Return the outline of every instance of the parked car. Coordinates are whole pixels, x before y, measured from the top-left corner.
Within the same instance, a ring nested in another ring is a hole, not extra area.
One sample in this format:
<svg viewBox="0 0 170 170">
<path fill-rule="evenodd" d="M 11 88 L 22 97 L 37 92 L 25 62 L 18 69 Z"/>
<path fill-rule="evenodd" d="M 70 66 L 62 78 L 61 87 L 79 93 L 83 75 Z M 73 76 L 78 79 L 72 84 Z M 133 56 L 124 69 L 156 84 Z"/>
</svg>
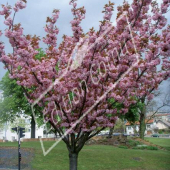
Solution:
<svg viewBox="0 0 170 170">
<path fill-rule="evenodd" d="M 152 137 L 159 137 L 159 134 L 152 134 Z"/>
<path fill-rule="evenodd" d="M 123 133 L 113 133 L 113 136 L 117 136 L 121 135 L 126 136 L 131 136 L 129 134 Z"/>
<path fill-rule="evenodd" d="M 121 133 L 113 133 L 113 136 L 117 136 L 121 135 Z"/>
<path fill-rule="evenodd" d="M 139 133 L 135 133 L 137 134 L 132 134 L 132 136 L 137 137 L 139 137 Z"/>
<path fill-rule="evenodd" d="M 126 136 L 130 136 L 131 135 L 125 133 L 122 135 Z"/>
</svg>

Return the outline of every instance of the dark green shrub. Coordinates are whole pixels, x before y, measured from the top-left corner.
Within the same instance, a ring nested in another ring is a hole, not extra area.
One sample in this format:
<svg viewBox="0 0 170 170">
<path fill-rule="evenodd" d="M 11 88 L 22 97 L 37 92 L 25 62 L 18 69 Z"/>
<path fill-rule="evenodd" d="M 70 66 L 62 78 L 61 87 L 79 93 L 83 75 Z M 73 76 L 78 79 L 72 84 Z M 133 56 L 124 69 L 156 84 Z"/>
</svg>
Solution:
<svg viewBox="0 0 170 170">
<path fill-rule="evenodd" d="M 145 150 L 143 149 L 150 150 L 158 150 L 158 148 L 153 146 L 145 146 L 137 147 L 138 146 L 131 148 L 133 149 L 138 149 Z"/>
<path fill-rule="evenodd" d="M 159 135 L 160 134 L 163 134 L 163 130 L 158 130 Z"/>
<path fill-rule="evenodd" d="M 128 148 L 127 146 L 121 146 L 123 145 L 119 146 L 119 148 L 129 149 Z"/>
<path fill-rule="evenodd" d="M 135 146 L 143 144 L 142 143 L 138 141 L 132 140 L 128 140 L 129 147 L 130 146 Z"/>
<path fill-rule="evenodd" d="M 154 146 L 148 146 L 147 149 L 150 150 L 158 150 L 158 148 Z"/>
<path fill-rule="evenodd" d="M 132 147 L 132 149 L 139 149 L 139 147 Z"/>
</svg>

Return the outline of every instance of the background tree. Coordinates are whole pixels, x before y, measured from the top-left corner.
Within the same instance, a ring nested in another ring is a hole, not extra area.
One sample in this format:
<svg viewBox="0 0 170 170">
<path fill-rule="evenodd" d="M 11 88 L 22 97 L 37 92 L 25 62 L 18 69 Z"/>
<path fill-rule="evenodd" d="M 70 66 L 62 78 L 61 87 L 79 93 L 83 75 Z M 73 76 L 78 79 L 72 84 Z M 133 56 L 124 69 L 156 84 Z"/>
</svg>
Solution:
<svg viewBox="0 0 170 170">
<path fill-rule="evenodd" d="M 115 124 L 114 128 L 114 132 L 119 133 L 124 133 L 125 125 L 124 121 L 123 121 L 120 119 L 118 119 Z"/>
<path fill-rule="evenodd" d="M 117 122 L 118 124 L 119 125 L 125 122 L 126 121 L 127 121 L 131 124 L 133 124 L 131 125 L 135 124 L 135 122 L 139 120 L 139 108 L 143 107 L 142 106 L 140 102 L 136 102 L 138 103 L 133 104 L 129 107 L 128 112 L 125 114 L 120 115 L 120 114 L 118 115 L 119 117 L 118 121 L 119 119 L 118 123 L 117 121 L 115 125 L 117 126 Z M 110 103 L 113 104 L 113 109 L 117 109 L 118 114 L 119 113 L 121 109 L 125 107 L 123 103 L 115 103 L 115 100 L 114 99 L 110 99 Z M 113 131 L 117 129 L 116 128 L 115 126 L 111 128 L 110 127 L 108 138 L 111 138 L 113 134 Z"/>
<path fill-rule="evenodd" d="M 71 22 L 71 26 L 73 31 L 73 36 L 64 35 L 62 43 L 57 47 L 57 36 L 59 31 L 55 24 L 59 16 L 59 10 L 53 10 L 53 16 L 47 18 L 45 29 L 47 35 L 43 38 L 43 42 L 47 44 L 46 55 L 40 59 L 36 58 L 40 40 L 39 36 L 24 35 L 23 29 L 20 24 L 15 24 L 11 16 L 11 8 L 8 4 L 2 6 L 2 10 L 0 14 L 5 16 L 5 24 L 9 28 L 5 30 L 5 34 L 13 48 L 13 53 L 6 55 L 3 42 L 0 45 L 0 58 L 10 73 L 10 78 L 17 80 L 17 84 L 23 87 L 26 95 L 30 103 L 35 103 L 42 107 L 45 120 L 49 122 L 54 130 L 58 132 L 68 148 L 70 163 L 70 170 L 77 170 L 77 161 L 79 152 L 84 146 L 85 142 L 107 127 L 113 127 L 118 115 L 126 114 L 130 106 L 137 102 L 136 97 L 147 96 L 149 91 L 158 86 L 160 82 L 166 79 L 170 74 L 169 67 L 170 69 L 169 55 L 170 51 L 169 40 L 170 26 L 166 27 L 167 20 L 164 15 L 167 11 L 169 6 L 169 1 L 164 0 L 160 7 L 155 1 L 145 0 L 134 1 L 130 4 L 124 0 L 123 5 L 118 7 L 116 26 L 113 26 L 110 21 L 112 14 L 114 4 L 110 2 L 104 6 L 104 17 L 99 26 L 99 30 L 95 31 L 93 27 L 88 33 L 83 33 L 80 23 L 85 17 L 86 12 L 84 7 L 78 8 L 75 0 L 71 0 L 72 10 L 74 18 Z M 13 9 L 15 13 L 26 7 L 26 0 L 21 0 L 15 4 Z M 124 107 L 118 112 L 108 100 L 114 98 L 115 102 L 123 103 Z M 162 65 L 161 71 L 157 73 L 157 65 Z M 133 38 L 137 44 L 135 48 Z M 104 33 L 107 29 L 107 34 Z"/>
<path fill-rule="evenodd" d="M 140 122 L 139 120 L 140 126 L 139 131 L 140 137 L 141 139 L 145 139 L 144 138 L 146 127 L 146 125 L 149 121 L 150 120 L 154 118 L 155 116 L 160 110 L 161 109 L 165 107 L 168 107 L 167 101 L 168 101 L 167 99 L 168 93 L 165 95 L 163 100 L 161 101 L 160 102 L 160 97 L 158 101 L 158 99 L 161 95 L 163 95 L 161 91 L 159 90 L 155 90 L 155 88 L 153 88 L 151 93 L 150 94 L 151 96 L 149 98 L 145 96 L 144 96 L 140 99 L 143 104 L 143 105 L 144 106 L 139 108 Z M 157 100 L 153 99 L 157 97 Z M 150 113 L 149 114 L 149 115 L 146 114 Z"/>
<path fill-rule="evenodd" d="M 4 128 L 4 124 L 0 122 L 0 130 L 1 132 Z"/>
<path fill-rule="evenodd" d="M 0 82 L 0 90 L 2 90 L 3 98 L 0 103 L 0 111 L 1 115 L 0 120 L 1 123 L 10 122 L 14 122 L 22 115 L 24 115 L 26 118 L 31 117 L 31 138 L 35 138 L 36 125 L 31 108 L 30 104 L 24 94 L 24 92 L 21 86 L 19 86 L 16 82 L 16 80 L 13 80 L 9 78 L 9 74 L 7 72 Z M 39 115 L 39 112 L 36 112 L 36 115 Z M 42 117 L 41 115 L 40 117 Z"/>
<path fill-rule="evenodd" d="M 167 91 L 167 95 L 166 93 L 164 101 L 165 107 L 166 105 L 169 111 L 170 109 L 169 110 L 170 107 L 170 78 L 169 81 L 169 85 Z"/>
<path fill-rule="evenodd" d="M 26 123 L 24 118 L 19 118 L 17 119 L 13 122 L 9 124 L 11 128 L 20 126 L 21 127 L 26 128 L 26 132 L 28 130 L 27 127 L 28 124 Z M 12 130 L 11 129 L 11 131 L 12 131 Z"/>
</svg>

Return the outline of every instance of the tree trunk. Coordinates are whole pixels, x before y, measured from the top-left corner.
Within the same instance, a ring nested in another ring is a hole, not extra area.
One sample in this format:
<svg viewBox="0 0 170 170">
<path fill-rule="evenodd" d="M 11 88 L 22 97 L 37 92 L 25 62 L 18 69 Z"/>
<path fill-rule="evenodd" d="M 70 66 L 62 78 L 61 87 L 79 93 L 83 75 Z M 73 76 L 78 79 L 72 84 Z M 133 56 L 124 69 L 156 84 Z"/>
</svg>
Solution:
<svg viewBox="0 0 170 170">
<path fill-rule="evenodd" d="M 35 138 L 35 136 L 36 124 L 33 116 L 31 116 L 31 138 Z"/>
<path fill-rule="evenodd" d="M 77 170 L 78 154 L 76 153 L 69 153 L 69 163 L 70 169 L 68 170 Z"/>
<path fill-rule="evenodd" d="M 146 131 L 145 115 L 145 110 L 146 112 L 145 106 L 142 110 L 142 111 L 140 115 L 140 127 L 139 131 L 140 133 L 139 134 L 141 139 L 144 139 L 145 129 Z"/>
<path fill-rule="evenodd" d="M 110 127 L 109 136 L 108 134 L 107 138 L 112 138 L 113 134 L 114 127 L 112 127 L 111 129 Z"/>
</svg>

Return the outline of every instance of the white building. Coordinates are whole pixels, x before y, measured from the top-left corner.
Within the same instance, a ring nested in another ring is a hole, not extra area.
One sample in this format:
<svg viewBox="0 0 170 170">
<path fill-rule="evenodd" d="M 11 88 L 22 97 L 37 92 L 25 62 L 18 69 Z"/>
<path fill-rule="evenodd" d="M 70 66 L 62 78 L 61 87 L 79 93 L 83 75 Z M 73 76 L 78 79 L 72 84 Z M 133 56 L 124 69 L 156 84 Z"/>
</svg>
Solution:
<svg viewBox="0 0 170 170">
<path fill-rule="evenodd" d="M 166 129 L 170 128 L 170 123 L 164 120 L 156 120 L 156 127 L 159 129 Z"/>
<path fill-rule="evenodd" d="M 129 135 L 134 134 L 136 133 L 134 132 L 139 133 L 139 122 L 136 122 L 135 125 L 133 125 L 128 122 L 126 124 L 126 133 Z M 146 133 L 152 131 L 152 130 L 156 125 L 156 121 L 155 123 L 153 119 L 152 119 L 148 121 L 146 120 L 145 119 L 146 127 L 145 134 L 148 134 Z"/>
<path fill-rule="evenodd" d="M 0 130 L 0 139 L 3 140 L 13 141 L 18 140 L 18 138 L 17 133 L 11 130 L 11 128 L 14 128 L 14 126 L 10 126 L 12 125 L 8 122 L 9 123 L 5 123 L 3 128 L 1 129 Z M 43 138 L 44 136 L 43 132 L 44 128 L 42 127 L 38 128 L 37 126 L 36 129 L 35 136 L 36 138 L 41 137 Z M 31 131 L 30 124 L 28 124 L 25 126 L 26 132 L 24 134 L 26 135 L 22 138 L 31 138 Z"/>
<path fill-rule="evenodd" d="M 161 120 L 165 121 L 170 122 L 170 113 L 164 113 L 160 114 L 161 113 L 157 114 L 154 116 L 155 121 L 156 120 Z"/>
<path fill-rule="evenodd" d="M 147 119 L 145 120 L 146 126 L 145 134 L 149 134 L 154 133 L 154 129 L 159 129 L 157 130 L 162 129 L 160 130 L 164 129 L 168 129 L 170 128 L 170 124 L 169 119 L 170 113 L 165 113 L 167 114 L 157 114 L 153 117 L 154 118 L 148 121 Z M 137 122 L 133 125 L 128 122 L 126 124 L 126 133 L 130 135 L 133 134 L 135 134 L 135 132 L 138 133 L 139 131 L 139 122 Z"/>
</svg>

